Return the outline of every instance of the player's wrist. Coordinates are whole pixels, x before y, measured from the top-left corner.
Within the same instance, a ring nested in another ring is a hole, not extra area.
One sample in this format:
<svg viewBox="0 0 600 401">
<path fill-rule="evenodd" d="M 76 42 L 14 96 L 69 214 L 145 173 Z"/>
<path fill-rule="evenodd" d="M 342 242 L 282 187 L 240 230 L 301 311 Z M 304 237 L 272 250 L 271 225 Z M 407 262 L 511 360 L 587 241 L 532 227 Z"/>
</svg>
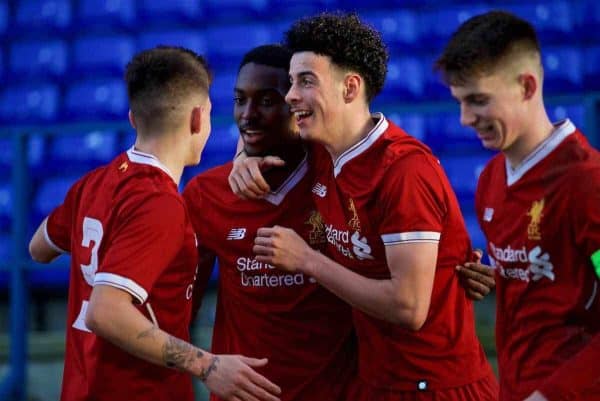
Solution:
<svg viewBox="0 0 600 401">
<path fill-rule="evenodd" d="M 233 160 L 236 161 L 241 158 L 241 160 L 245 159 L 248 156 L 243 147 L 239 152 L 236 153 Z"/>
<path fill-rule="evenodd" d="M 321 253 L 311 248 L 310 248 L 305 258 L 304 257 L 304 262 L 300 265 L 299 269 L 303 274 L 307 275 L 316 279 L 315 275 L 316 276 L 318 272 L 317 265 L 318 267 L 318 260 L 322 257 Z"/>
<path fill-rule="evenodd" d="M 198 377 L 202 382 L 206 382 L 212 373 L 213 371 L 217 369 L 217 366 L 220 360 L 218 355 L 207 353 L 206 357 L 207 361 L 207 363 L 198 376 Z"/>
</svg>

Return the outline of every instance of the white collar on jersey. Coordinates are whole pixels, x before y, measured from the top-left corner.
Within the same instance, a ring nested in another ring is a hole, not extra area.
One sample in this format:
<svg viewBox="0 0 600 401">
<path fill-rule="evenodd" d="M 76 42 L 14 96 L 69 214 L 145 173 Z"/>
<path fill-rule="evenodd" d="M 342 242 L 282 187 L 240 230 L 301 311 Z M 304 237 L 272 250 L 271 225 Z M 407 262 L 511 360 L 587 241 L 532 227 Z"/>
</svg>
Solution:
<svg viewBox="0 0 600 401">
<path fill-rule="evenodd" d="M 510 186 L 516 182 L 527 172 L 542 160 L 562 143 L 562 141 L 576 130 L 575 126 L 569 119 L 565 119 L 554 124 L 555 129 L 548 138 L 547 138 L 514 169 L 510 165 L 508 159 L 505 160 L 506 173 L 507 181 L 507 185 Z"/>
<path fill-rule="evenodd" d="M 361 154 L 369 148 L 387 129 L 389 125 L 388 121 L 382 113 L 373 113 L 372 118 L 377 121 L 375 126 L 365 137 L 341 154 L 337 159 L 333 161 L 334 169 L 334 176 L 337 177 L 341 171 L 342 167 L 348 162 Z"/>
<path fill-rule="evenodd" d="M 282 202 L 285 197 L 305 175 L 308 170 L 307 156 L 306 155 L 296 168 L 286 179 L 283 183 L 277 190 L 269 192 L 263 199 L 274 205 L 277 206 Z"/>
<path fill-rule="evenodd" d="M 127 151 L 127 155 L 130 161 L 136 163 L 150 165 L 156 167 L 160 169 L 166 173 L 176 182 L 170 170 L 153 155 L 148 153 L 145 153 L 135 149 L 135 146 L 133 146 Z"/>
</svg>

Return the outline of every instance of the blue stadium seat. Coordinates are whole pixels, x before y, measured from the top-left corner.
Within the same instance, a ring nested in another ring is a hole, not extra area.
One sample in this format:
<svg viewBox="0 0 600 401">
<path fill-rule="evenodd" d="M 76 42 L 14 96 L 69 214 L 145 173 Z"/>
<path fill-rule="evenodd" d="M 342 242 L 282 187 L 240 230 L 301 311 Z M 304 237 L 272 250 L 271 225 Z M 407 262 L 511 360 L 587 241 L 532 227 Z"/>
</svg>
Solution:
<svg viewBox="0 0 600 401">
<path fill-rule="evenodd" d="M 10 229 L 10 224 L 12 219 L 13 203 L 13 195 L 11 183 L 10 181 L 0 181 L 0 232 L 8 232 Z"/>
<path fill-rule="evenodd" d="M 127 64 L 131 59 L 136 51 L 134 39 L 127 35 L 100 35 L 94 36 L 80 37 L 74 41 L 72 71 L 79 75 L 96 74 L 110 74 L 121 77 Z"/>
<path fill-rule="evenodd" d="M 224 26 L 213 27 L 206 30 L 206 37 L 212 39 L 208 41 L 207 53 L 211 64 L 231 67 L 232 59 L 234 63 L 240 62 L 242 57 L 246 52 L 254 47 L 272 42 L 271 31 L 267 24 L 249 23 L 244 25 Z"/>
<path fill-rule="evenodd" d="M 67 30 L 71 22 L 71 2 L 68 0 L 21 0 L 16 3 L 16 23 L 17 27 L 25 32 L 33 30 L 43 30 L 47 31 L 62 30 Z"/>
<path fill-rule="evenodd" d="M 33 215 L 32 220 L 40 222 L 56 207 L 63 203 L 65 197 L 69 189 L 81 176 L 68 176 L 64 177 L 50 177 L 42 181 L 38 187 L 37 192 L 34 196 L 32 209 Z"/>
<path fill-rule="evenodd" d="M 425 83 L 421 66 L 421 62 L 417 57 L 402 57 L 392 58 L 388 64 L 388 71 L 384 88 L 380 95 L 383 100 L 390 102 L 400 102 L 421 99 L 425 93 Z"/>
<path fill-rule="evenodd" d="M 255 17 L 259 17 L 270 11 L 268 8 L 269 4 L 269 0 L 206 0 L 206 16 L 210 21 L 221 20 L 230 23 L 241 21 L 245 23 Z"/>
<path fill-rule="evenodd" d="M 467 152 L 481 151 L 481 144 L 474 130 L 469 127 L 465 127 L 460 124 L 460 111 L 457 106 L 455 111 L 445 112 L 436 112 L 427 116 L 426 121 L 426 143 L 436 152 L 443 152 L 447 154 L 454 152 L 460 154 Z"/>
<path fill-rule="evenodd" d="M 34 134 L 29 137 L 27 148 L 28 146 L 28 165 L 32 168 L 38 168 L 42 163 L 44 161 L 46 145 L 44 136 Z M 4 137 L 0 139 L 0 171 L 6 171 L 6 176 L 9 176 L 12 165 L 14 155 L 12 142 L 12 138 Z"/>
<path fill-rule="evenodd" d="M 0 48 L 0 79 L 2 79 L 5 73 L 5 62 L 2 50 Z"/>
<path fill-rule="evenodd" d="M 0 2 L 0 36 L 4 35 L 6 33 L 8 26 L 9 22 L 10 12 L 8 2 L 4 1 Z"/>
<path fill-rule="evenodd" d="M 508 5 L 506 8 L 533 24 L 542 44 L 548 43 L 565 42 L 574 37 L 578 33 L 575 28 L 576 16 L 576 5 L 565 1 L 556 1 L 539 0 L 532 2 L 523 2 L 512 5 Z"/>
<path fill-rule="evenodd" d="M 118 149 L 118 133 L 114 131 L 107 130 L 103 131 L 90 131 L 79 134 L 69 135 L 55 136 L 51 145 L 49 155 L 49 165 L 53 165 L 62 170 L 70 170 L 71 168 L 77 168 L 88 170 L 100 164 L 107 163 L 117 155 Z"/>
<path fill-rule="evenodd" d="M 33 83 L 6 87 L 0 95 L 0 119 L 10 123 L 19 122 L 25 122 L 29 123 L 39 121 L 48 121 L 56 118 L 59 107 L 60 95 L 58 87 L 52 84 L 46 83 L 37 84 Z"/>
<path fill-rule="evenodd" d="M 274 17 L 292 17 L 296 19 L 300 16 L 307 16 L 316 14 L 325 11 L 332 11 L 336 9 L 343 8 L 343 1 L 331 0 L 296 0 L 292 1 L 280 0 L 270 0 L 269 8 Z"/>
<path fill-rule="evenodd" d="M 472 3 L 470 4 L 454 5 L 447 7 L 443 7 L 424 12 L 418 14 L 418 25 L 420 29 L 419 36 L 419 43 L 422 47 L 436 50 L 437 51 L 443 47 L 452 34 L 458 27 L 462 23 L 471 17 L 489 10 L 487 5 L 480 3 Z"/>
<path fill-rule="evenodd" d="M 65 73 L 68 62 L 68 51 L 67 44 L 60 39 L 48 39 L 41 40 L 32 40 L 13 42 L 10 48 L 10 66 L 13 79 L 26 79 L 31 76 L 45 76 L 60 77 Z"/>
<path fill-rule="evenodd" d="M 440 160 L 453 188 L 462 204 L 472 203 L 478 179 L 481 172 L 489 159 L 488 155 L 474 155 L 452 156 L 447 156 L 441 155 Z"/>
<path fill-rule="evenodd" d="M 163 24 L 168 20 L 170 24 L 173 21 L 195 24 L 197 29 L 203 15 L 202 1 L 180 0 L 159 1 L 153 0 L 142 0 L 138 2 L 139 17 L 145 22 Z"/>
<path fill-rule="evenodd" d="M 134 0 L 80 0 L 79 5 L 77 21 L 80 26 L 85 27 L 86 30 L 93 26 L 105 27 L 109 26 L 116 27 L 130 27 L 134 25 L 136 21 L 136 9 Z"/>
<path fill-rule="evenodd" d="M 579 49 L 568 46 L 557 46 L 542 49 L 543 55 L 543 63 L 545 71 L 545 90 L 550 93 L 554 92 L 577 91 L 583 89 L 583 61 Z"/>
<path fill-rule="evenodd" d="M 428 53 L 419 57 L 424 77 L 425 95 L 429 100 L 436 100 L 451 101 L 451 95 L 448 87 L 443 83 L 442 78 L 438 73 L 433 70 L 433 67 L 435 62 L 439 56 L 439 54 Z"/>
<path fill-rule="evenodd" d="M 65 99 L 65 117 L 73 119 L 90 118 L 127 119 L 128 102 L 126 90 L 124 83 L 121 78 L 96 78 L 83 81 L 77 82 L 68 87 Z"/>
<path fill-rule="evenodd" d="M 421 141 L 426 142 L 426 118 L 424 115 L 416 113 L 393 113 L 386 116 L 387 118 L 403 129 L 407 133 Z"/>
<path fill-rule="evenodd" d="M 589 46 L 590 47 L 585 48 L 584 53 L 584 61 L 583 67 L 584 81 L 586 90 L 600 90 L 600 44 Z M 600 30 L 600 22 L 598 27 Z"/>
<path fill-rule="evenodd" d="M 185 30 L 175 30 L 155 31 L 149 32 L 145 31 L 138 36 L 137 45 L 137 50 L 139 51 L 155 47 L 159 45 L 180 46 L 194 51 L 199 54 L 204 55 L 206 52 L 206 39 L 199 31 Z"/>
<path fill-rule="evenodd" d="M 363 14 L 362 19 L 375 28 L 381 33 L 384 40 L 393 53 L 395 48 L 398 53 L 407 51 L 407 47 L 416 49 L 419 45 L 418 38 L 419 33 L 418 29 L 417 18 L 413 12 L 406 10 L 399 11 L 382 11 Z"/>
<path fill-rule="evenodd" d="M 579 35 L 579 39 L 591 43 L 597 44 L 600 40 L 600 3 L 596 0 L 581 0 L 581 15 L 582 13 L 580 28 L 580 32 L 584 32 L 584 35 Z"/>
<path fill-rule="evenodd" d="M 579 129 L 586 133 L 585 124 L 585 106 L 582 104 L 548 104 L 547 108 L 551 121 L 556 122 L 569 118 L 575 125 Z"/>
</svg>

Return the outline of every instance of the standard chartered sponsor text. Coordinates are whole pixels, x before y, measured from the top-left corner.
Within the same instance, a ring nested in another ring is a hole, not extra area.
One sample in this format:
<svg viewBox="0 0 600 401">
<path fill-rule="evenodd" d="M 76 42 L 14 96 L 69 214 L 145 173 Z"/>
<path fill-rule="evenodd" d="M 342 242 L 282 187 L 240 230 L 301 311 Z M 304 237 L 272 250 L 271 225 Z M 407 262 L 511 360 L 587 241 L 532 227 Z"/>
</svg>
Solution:
<svg viewBox="0 0 600 401">
<path fill-rule="evenodd" d="M 303 273 L 287 273 L 277 274 L 280 270 L 272 271 L 276 269 L 273 265 L 260 262 L 251 257 L 239 257 L 236 262 L 236 267 L 240 274 L 241 285 L 247 287 L 287 287 L 306 284 L 307 279 Z M 315 279 L 309 278 L 307 282 L 314 283 Z"/>
</svg>

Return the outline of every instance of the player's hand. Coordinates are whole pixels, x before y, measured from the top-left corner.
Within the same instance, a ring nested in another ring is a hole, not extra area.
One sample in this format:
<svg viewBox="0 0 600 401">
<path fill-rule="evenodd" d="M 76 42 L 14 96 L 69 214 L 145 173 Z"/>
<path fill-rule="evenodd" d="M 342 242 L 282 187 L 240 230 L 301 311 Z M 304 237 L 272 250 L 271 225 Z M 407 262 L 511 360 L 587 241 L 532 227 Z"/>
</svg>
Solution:
<svg viewBox="0 0 600 401">
<path fill-rule="evenodd" d="M 305 269 L 306 263 L 310 258 L 310 254 L 315 251 L 293 230 L 288 228 L 277 226 L 267 228 L 260 228 L 257 232 L 253 249 L 257 261 L 270 264 L 284 270 L 291 272 L 295 272 L 299 271 L 307 273 Z"/>
<path fill-rule="evenodd" d="M 217 359 L 209 373 L 207 370 L 205 379 L 203 380 L 209 391 L 224 400 L 233 401 L 279 401 L 279 395 L 282 393 L 280 387 L 273 383 L 263 376 L 256 372 L 253 368 L 263 366 L 267 364 L 267 359 L 260 359 L 250 358 L 239 355 L 215 355 L 212 357 Z"/>
<path fill-rule="evenodd" d="M 233 192 L 242 199 L 258 199 L 263 197 L 270 192 L 270 187 L 263 177 L 262 172 L 267 170 L 272 167 L 280 167 L 286 163 L 280 158 L 275 156 L 255 157 L 248 157 L 242 152 L 234 161 L 233 166 L 228 178 L 229 184 Z"/>
<path fill-rule="evenodd" d="M 548 401 L 546 397 L 541 393 L 539 391 L 535 391 L 535 392 L 525 399 L 524 401 Z"/>
<path fill-rule="evenodd" d="M 474 262 L 468 262 L 461 266 L 455 266 L 461 278 L 461 282 L 467 293 L 470 298 L 476 300 L 482 300 L 495 286 L 495 273 L 493 268 L 487 265 L 481 263 L 483 252 L 477 249 L 473 253 Z"/>
</svg>

